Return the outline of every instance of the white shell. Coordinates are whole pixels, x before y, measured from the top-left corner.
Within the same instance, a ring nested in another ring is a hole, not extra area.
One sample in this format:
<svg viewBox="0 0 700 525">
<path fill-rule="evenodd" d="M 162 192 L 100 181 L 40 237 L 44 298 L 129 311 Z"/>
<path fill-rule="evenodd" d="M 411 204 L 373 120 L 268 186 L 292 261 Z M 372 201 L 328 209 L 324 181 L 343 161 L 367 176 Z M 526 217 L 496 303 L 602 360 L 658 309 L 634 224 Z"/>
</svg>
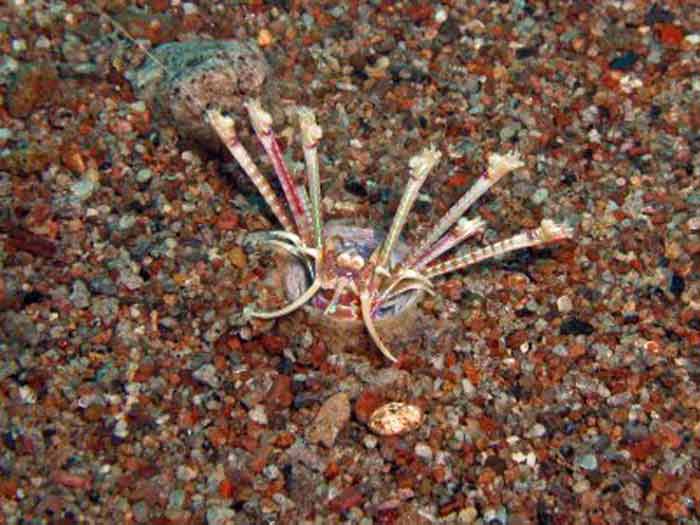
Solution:
<svg viewBox="0 0 700 525">
<path fill-rule="evenodd" d="M 398 402 L 390 402 L 376 409 L 369 418 L 369 427 L 374 433 L 385 436 L 390 436 L 397 435 L 414 430 L 420 426 L 423 420 L 423 413 L 419 406 Z"/>
</svg>

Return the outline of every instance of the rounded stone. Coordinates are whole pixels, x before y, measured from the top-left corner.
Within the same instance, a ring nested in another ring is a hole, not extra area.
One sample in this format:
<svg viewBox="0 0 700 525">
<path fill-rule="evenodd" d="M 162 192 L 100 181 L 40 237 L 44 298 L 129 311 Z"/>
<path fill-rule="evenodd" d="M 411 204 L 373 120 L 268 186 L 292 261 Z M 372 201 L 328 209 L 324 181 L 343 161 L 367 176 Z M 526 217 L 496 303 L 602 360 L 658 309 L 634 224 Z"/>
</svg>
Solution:
<svg viewBox="0 0 700 525">
<path fill-rule="evenodd" d="M 258 46 L 253 42 L 243 42 L 232 40 L 192 40 L 185 42 L 173 42 L 161 45 L 151 51 L 151 55 L 139 69 L 128 73 L 127 77 L 140 97 L 145 100 L 158 116 L 170 118 L 182 136 L 197 141 L 213 150 L 219 150 L 219 140 L 203 116 L 205 108 L 212 107 L 244 117 L 243 102 L 248 98 L 259 96 L 263 84 L 270 71 L 269 65 Z"/>
<path fill-rule="evenodd" d="M 369 427 L 374 433 L 385 436 L 391 436 L 403 434 L 416 429 L 422 424 L 423 418 L 423 412 L 418 406 L 406 403 L 398 402 L 390 402 L 380 407 L 370 416 Z"/>
</svg>

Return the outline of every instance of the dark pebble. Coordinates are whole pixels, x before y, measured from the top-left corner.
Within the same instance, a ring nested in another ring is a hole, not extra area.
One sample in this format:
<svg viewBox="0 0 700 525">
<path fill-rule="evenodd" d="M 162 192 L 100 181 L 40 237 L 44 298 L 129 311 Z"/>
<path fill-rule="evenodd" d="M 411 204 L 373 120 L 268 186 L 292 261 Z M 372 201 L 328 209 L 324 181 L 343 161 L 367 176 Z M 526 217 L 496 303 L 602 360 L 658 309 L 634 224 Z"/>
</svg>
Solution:
<svg viewBox="0 0 700 525">
<path fill-rule="evenodd" d="M 594 331 L 594 327 L 589 323 L 576 318 L 570 318 L 565 321 L 561 324 L 560 331 L 560 335 L 591 335 Z"/>
<path fill-rule="evenodd" d="M 627 51 L 622 55 L 614 59 L 610 63 L 610 68 L 612 69 L 626 71 L 631 69 L 637 61 L 639 59 L 639 55 L 631 51 Z"/>
<path fill-rule="evenodd" d="M 42 301 L 45 297 L 42 293 L 35 290 L 26 293 L 23 297 L 22 302 L 25 307 L 29 305 L 38 303 Z"/>
<path fill-rule="evenodd" d="M 345 181 L 344 186 L 345 190 L 354 195 L 360 197 L 366 197 L 368 194 L 367 190 L 361 181 L 357 177 L 353 176 L 349 176 Z"/>
<path fill-rule="evenodd" d="M 537 55 L 538 51 L 538 47 L 525 47 L 516 50 L 516 58 L 519 60 L 526 59 Z"/>
<path fill-rule="evenodd" d="M 675 273 L 672 276 L 670 284 L 670 289 L 669 287 L 671 293 L 678 297 L 682 294 L 685 289 L 685 283 L 683 277 Z"/>
<path fill-rule="evenodd" d="M 674 17 L 673 13 L 661 7 L 656 3 L 654 3 L 645 16 L 644 21 L 646 25 L 653 25 L 657 23 L 670 23 L 674 21 Z"/>
<path fill-rule="evenodd" d="M 117 294 L 117 287 L 113 281 L 107 276 L 101 276 L 93 278 L 88 282 L 88 286 L 90 290 L 94 293 L 106 295 L 113 296 Z"/>
</svg>

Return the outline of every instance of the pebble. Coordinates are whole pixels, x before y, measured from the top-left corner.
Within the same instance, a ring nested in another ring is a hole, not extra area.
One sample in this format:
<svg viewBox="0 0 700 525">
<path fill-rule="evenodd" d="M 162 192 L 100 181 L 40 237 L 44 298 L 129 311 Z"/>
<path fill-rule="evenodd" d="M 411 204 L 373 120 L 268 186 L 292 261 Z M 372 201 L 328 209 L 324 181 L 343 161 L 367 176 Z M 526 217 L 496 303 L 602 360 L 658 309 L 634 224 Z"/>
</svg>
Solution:
<svg viewBox="0 0 700 525">
<path fill-rule="evenodd" d="M 332 447 L 339 433 L 345 426 L 350 418 L 350 401 L 348 395 L 344 392 L 340 392 L 327 399 L 322 405 L 307 432 L 307 438 L 310 443 L 315 444 L 321 443 L 327 447 Z"/>
<path fill-rule="evenodd" d="M 256 405 L 253 409 L 248 412 L 248 417 L 253 421 L 261 425 L 268 425 L 268 418 L 265 409 L 264 405 Z"/>
<path fill-rule="evenodd" d="M 423 412 L 418 406 L 410 404 L 398 402 L 390 402 L 378 408 L 370 417 L 368 425 L 372 431 L 380 435 L 389 436 L 397 435 L 412 431 L 419 427 L 423 420 Z"/>
<path fill-rule="evenodd" d="M 573 308 L 573 304 L 569 296 L 561 296 L 557 298 L 557 308 L 560 313 L 566 313 L 570 312 Z"/>
<path fill-rule="evenodd" d="M 177 478 L 182 481 L 191 481 L 197 478 L 199 472 L 194 468 L 187 465 L 179 465 L 176 472 Z"/>
<path fill-rule="evenodd" d="M 79 280 L 74 281 L 69 299 L 75 308 L 84 309 L 90 307 L 90 301 L 91 297 L 87 286 L 84 281 L 79 279 Z"/>
<path fill-rule="evenodd" d="M 167 116 L 183 136 L 197 140 L 202 144 L 213 149 L 219 149 L 219 139 L 201 116 L 201 109 L 211 106 L 244 117 L 243 104 L 244 98 L 259 94 L 270 69 L 259 47 L 255 43 L 232 40 L 189 40 L 185 42 L 174 42 L 161 45 L 149 52 L 157 61 L 149 58 L 139 69 L 128 72 L 126 76 L 139 96 L 155 109 L 157 114 Z M 199 104 L 193 104 L 191 100 L 197 100 Z M 163 64 L 168 73 L 164 75 Z"/>
<path fill-rule="evenodd" d="M 275 465 L 267 465 L 263 470 L 263 474 L 266 478 L 270 480 L 274 480 L 279 478 L 281 474 L 279 468 Z"/>
<path fill-rule="evenodd" d="M 373 449 L 376 447 L 378 443 L 378 439 L 374 435 L 370 434 L 366 434 L 364 438 L 363 437 L 363 442 L 364 446 L 368 449 Z"/>
<path fill-rule="evenodd" d="M 118 229 L 122 231 L 127 231 L 135 225 L 136 221 L 136 216 L 132 214 L 125 214 L 120 217 L 118 223 Z"/>
<path fill-rule="evenodd" d="M 598 463 L 596 456 L 592 454 L 584 454 L 586 455 L 579 456 L 576 461 L 577 465 L 586 470 L 591 471 L 597 469 Z"/>
<path fill-rule="evenodd" d="M 458 513 L 457 518 L 459 525 L 469 525 L 475 523 L 478 517 L 478 512 L 476 508 L 470 506 L 464 508 Z"/>
<path fill-rule="evenodd" d="M 232 525 L 237 512 L 230 507 L 216 505 L 208 508 L 206 515 L 206 521 L 207 525 Z"/>
<path fill-rule="evenodd" d="M 136 178 L 137 182 L 141 183 L 145 183 L 147 182 L 152 178 L 153 174 L 152 170 L 145 168 L 144 169 L 140 169 L 137 173 Z"/>
<path fill-rule="evenodd" d="M 417 443 L 414 448 L 414 452 L 417 457 L 419 457 L 427 462 L 431 461 L 433 457 L 433 453 L 432 448 L 428 445 L 424 443 Z"/>
<path fill-rule="evenodd" d="M 220 386 L 220 379 L 217 372 L 216 368 L 213 364 L 209 363 L 204 365 L 199 368 L 192 374 L 194 378 L 201 382 L 206 384 L 215 389 Z"/>
<path fill-rule="evenodd" d="M 549 197 L 549 191 L 545 188 L 539 188 L 531 195 L 531 201 L 536 205 L 541 205 L 547 201 Z"/>
<path fill-rule="evenodd" d="M 84 201 L 91 197 L 96 188 L 96 184 L 89 179 L 85 178 L 79 181 L 75 182 L 71 187 L 71 191 L 79 200 Z"/>
<path fill-rule="evenodd" d="M 587 479 L 583 478 L 575 482 L 573 486 L 573 491 L 577 494 L 582 494 L 589 490 L 590 488 L 590 483 Z"/>
<path fill-rule="evenodd" d="M 526 437 L 531 438 L 540 438 L 544 436 L 547 432 L 546 428 L 543 424 L 539 423 L 535 423 L 529 430 L 526 435 Z"/>
</svg>

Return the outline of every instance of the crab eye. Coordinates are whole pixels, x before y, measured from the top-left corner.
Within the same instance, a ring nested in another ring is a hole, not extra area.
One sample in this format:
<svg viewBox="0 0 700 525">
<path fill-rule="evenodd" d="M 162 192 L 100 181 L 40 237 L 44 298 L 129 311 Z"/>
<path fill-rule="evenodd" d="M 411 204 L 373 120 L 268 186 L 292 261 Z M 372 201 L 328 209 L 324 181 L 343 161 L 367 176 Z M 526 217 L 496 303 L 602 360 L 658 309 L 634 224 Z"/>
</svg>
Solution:
<svg viewBox="0 0 700 525">
<path fill-rule="evenodd" d="M 361 270 L 365 264 L 365 260 L 363 257 L 353 250 L 352 250 L 341 253 L 337 258 L 337 263 L 339 267 L 346 269 L 357 271 Z"/>
</svg>

